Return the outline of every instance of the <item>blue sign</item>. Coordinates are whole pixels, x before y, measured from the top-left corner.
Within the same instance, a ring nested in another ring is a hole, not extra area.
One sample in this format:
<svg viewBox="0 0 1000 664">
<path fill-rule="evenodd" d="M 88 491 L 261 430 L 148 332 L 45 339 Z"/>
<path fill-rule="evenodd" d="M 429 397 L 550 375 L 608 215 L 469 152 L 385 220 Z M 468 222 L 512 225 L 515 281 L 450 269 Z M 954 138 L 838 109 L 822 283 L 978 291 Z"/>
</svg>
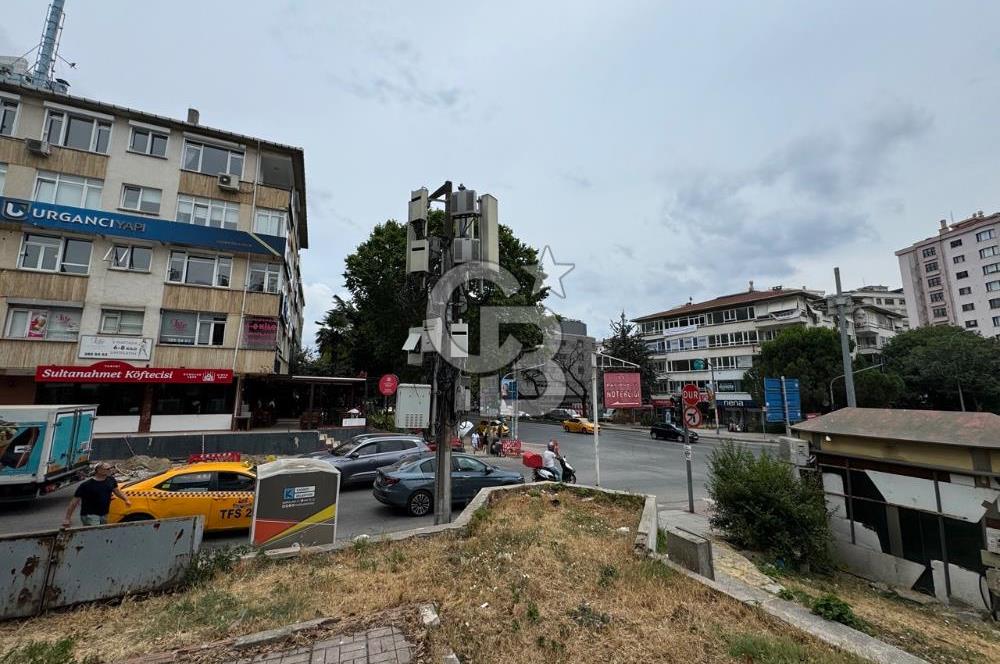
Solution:
<svg viewBox="0 0 1000 664">
<path fill-rule="evenodd" d="M 280 256 L 284 255 L 285 239 L 276 236 L 262 235 L 237 230 L 202 226 L 148 217 L 72 207 L 11 198 L 0 197 L 0 220 L 24 224 L 43 229 L 91 234 L 206 248 L 233 253 L 250 253 Z"/>
<path fill-rule="evenodd" d="M 764 383 L 764 393 L 765 403 L 767 410 L 766 419 L 768 423 L 780 422 L 784 422 L 784 405 L 780 379 L 772 378 L 765 378 Z"/>
<path fill-rule="evenodd" d="M 793 423 L 803 420 L 801 409 L 801 404 L 800 387 L 798 379 L 785 379 L 785 388 L 788 412 L 787 415 L 789 421 Z"/>
<path fill-rule="evenodd" d="M 501 398 L 504 400 L 513 400 L 518 398 L 518 390 L 517 381 L 512 378 L 505 378 L 501 383 Z"/>
</svg>

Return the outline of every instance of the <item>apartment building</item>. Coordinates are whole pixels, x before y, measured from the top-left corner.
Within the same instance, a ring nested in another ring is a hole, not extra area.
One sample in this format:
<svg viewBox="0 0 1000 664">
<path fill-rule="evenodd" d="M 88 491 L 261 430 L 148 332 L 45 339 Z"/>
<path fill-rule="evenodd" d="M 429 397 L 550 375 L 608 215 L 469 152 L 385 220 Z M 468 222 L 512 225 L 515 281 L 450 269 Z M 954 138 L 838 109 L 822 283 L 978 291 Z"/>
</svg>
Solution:
<svg viewBox="0 0 1000 664">
<path fill-rule="evenodd" d="M 927 238 L 897 252 L 910 325 L 914 327 L 942 324 L 956 325 L 988 337 L 1000 336 L 1000 212 L 986 216 L 981 210 L 969 218 L 953 224 L 941 219 L 937 235 Z"/>
<path fill-rule="evenodd" d="M 855 355 L 879 356 L 886 344 L 897 334 L 909 328 L 906 313 L 906 303 L 902 288 L 891 290 L 887 286 L 869 285 L 848 292 L 853 302 L 850 336 L 856 344 Z"/>
<path fill-rule="evenodd" d="M 308 246 L 303 155 L 301 149 L 203 126 L 195 110 L 183 121 L 7 81 L 0 88 L 0 403 L 98 403 L 98 433 L 229 429 L 235 416 L 246 412 L 243 391 L 257 379 L 287 372 L 302 333 L 303 296 L 298 253 Z"/>
<path fill-rule="evenodd" d="M 754 402 L 743 382 L 743 375 L 752 365 L 762 343 L 771 340 L 789 326 L 833 326 L 832 320 L 825 314 L 822 291 L 776 287 L 769 290 L 754 290 L 752 281 L 748 291 L 724 296 L 698 303 L 691 303 L 635 319 L 651 352 L 658 378 L 652 398 L 654 406 L 662 408 L 689 382 L 707 390 L 714 378 L 721 423 L 737 422 L 746 427 L 751 413 L 760 411 L 761 405 Z"/>
</svg>

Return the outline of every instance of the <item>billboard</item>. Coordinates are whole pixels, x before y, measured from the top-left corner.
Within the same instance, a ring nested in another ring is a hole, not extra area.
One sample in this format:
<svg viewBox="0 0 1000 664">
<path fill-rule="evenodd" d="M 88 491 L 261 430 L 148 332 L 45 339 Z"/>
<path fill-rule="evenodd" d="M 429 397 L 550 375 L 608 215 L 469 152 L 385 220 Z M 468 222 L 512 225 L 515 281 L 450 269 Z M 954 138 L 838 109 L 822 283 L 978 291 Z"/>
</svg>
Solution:
<svg viewBox="0 0 1000 664">
<path fill-rule="evenodd" d="M 604 408 L 610 408 L 641 407 L 641 376 L 638 372 L 622 373 L 604 373 Z"/>
<path fill-rule="evenodd" d="M 277 318 L 258 316 L 246 316 L 244 320 L 242 345 L 243 349 L 260 350 L 275 350 L 277 343 L 279 325 Z"/>
</svg>

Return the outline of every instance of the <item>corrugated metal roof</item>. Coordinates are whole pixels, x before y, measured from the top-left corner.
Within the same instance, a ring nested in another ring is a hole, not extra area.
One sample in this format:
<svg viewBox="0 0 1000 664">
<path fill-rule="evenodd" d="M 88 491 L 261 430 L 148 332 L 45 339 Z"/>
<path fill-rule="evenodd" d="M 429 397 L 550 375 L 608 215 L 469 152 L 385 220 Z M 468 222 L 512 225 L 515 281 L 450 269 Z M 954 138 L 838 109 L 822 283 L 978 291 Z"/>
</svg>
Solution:
<svg viewBox="0 0 1000 664">
<path fill-rule="evenodd" d="M 922 410 L 852 408 L 845 408 L 792 426 L 793 430 L 826 434 L 985 448 L 1000 449 L 1000 416 L 992 413 Z"/>
<path fill-rule="evenodd" d="M 803 295 L 812 299 L 822 299 L 815 293 L 800 289 L 782 289 L 778 290 L 758 291 L 756 290 L 722 296 L 707 301 L 696 303 L 689 303 L 661 312 L 647 315 L 632 319 L 634 322 L 638 322 L 670 316 L 699 313 L 740 304 L 745 304 L 792 296 Z"/>
</svg>

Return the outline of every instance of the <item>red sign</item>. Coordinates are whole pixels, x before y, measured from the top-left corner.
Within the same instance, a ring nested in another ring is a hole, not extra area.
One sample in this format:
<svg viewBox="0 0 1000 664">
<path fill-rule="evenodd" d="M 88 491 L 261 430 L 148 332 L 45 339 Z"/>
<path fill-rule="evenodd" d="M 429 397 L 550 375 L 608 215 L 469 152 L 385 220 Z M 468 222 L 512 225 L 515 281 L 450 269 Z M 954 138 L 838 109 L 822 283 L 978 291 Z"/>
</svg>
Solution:
<svg viewBox="0 0 1000 664">
<path fill-rule="evenodd" d="M 195 369 L 162 367 L 140 368 L 121 361 L 103 361 L 87 366 L 61 365 L 44 365 L 36 367 L 35 382 L 93 383 L 179 383 L 230 384 L 233 379 L 233 372 L 229 369 Z"/>
<path fill-rule="evenodd" d="M 520 439 L 501 439 L 501 455 L 505 457 L 512 456 L 520 456 L 522 449 L 522 443 Z"/>
<path fill-rule="evenodd" d="M 384 396 L 389 396 L 395 394 L 396 391 L 399 384 L 399 380 L 397 376 L 393 374 L 386 374 L 381 377 L 379 381 L 379 391 Z"/>
<path fill-rule="evenodd" d="M 674 404 L 672 399 L 652 399 L 652 406 L 659 408 L 672 408 Z"/>
<path fill-rule="evenodd" d="M 641 407 L 641 378 L 639 373 L 633 372 L 631 373 L 604 373 L 604 408 L 610 408 Z"/>
<path fill-rule="evenodd" d="M 682 390 L 682 398 L 685 405 L 690 406 L 696 406 L 701 400 L 701 395 L 698 386 L 694 384 L 686 384 Z"/>
<path fill-rule="evenodd" d="M 684 414 L 685 420 L 689 428 L 696 428 L 700 426 L 702 422 L 702 416 L 697 407 L 690 407 L 685 409 Z"/>
<path fill-rule="evenodd" d="M 274 318 L 255 316 L 248 316 L 244 318 L 243 337 L 243 349 L 272 350 L 276 347 L 279 328 L 278 320 Z"/>
</svg>

